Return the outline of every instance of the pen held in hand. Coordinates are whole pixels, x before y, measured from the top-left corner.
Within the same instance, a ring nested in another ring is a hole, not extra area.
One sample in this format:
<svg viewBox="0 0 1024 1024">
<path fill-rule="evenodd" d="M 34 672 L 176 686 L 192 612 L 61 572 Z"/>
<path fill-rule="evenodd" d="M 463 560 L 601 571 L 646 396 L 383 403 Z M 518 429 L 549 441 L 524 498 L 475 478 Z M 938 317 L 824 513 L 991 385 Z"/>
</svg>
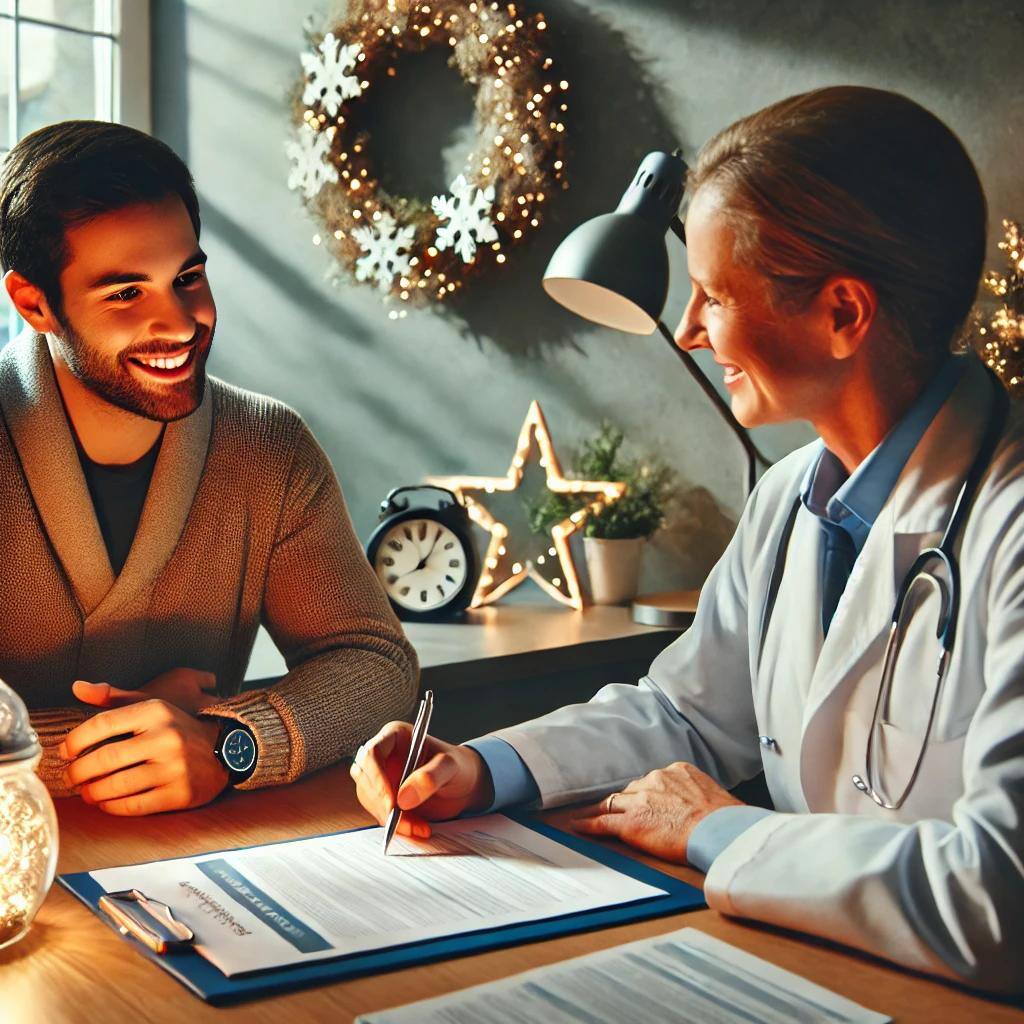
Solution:
<svg viewBox="0 0 1024 1024">
<path fill-rule="evenodd" d="M 397 802 L 397 795 L 402 786 L 412 773 L 417 769 L 429 727 L 433 706 L 433 697 L 432 690 L 427 690 L 419 705 L 410 743 L 408 755 L 396 791 L 396 802 L 388 817 L 385 828 L 383 851 L 385 855 L 397 829 L 402 813 Z"/>
</svg>

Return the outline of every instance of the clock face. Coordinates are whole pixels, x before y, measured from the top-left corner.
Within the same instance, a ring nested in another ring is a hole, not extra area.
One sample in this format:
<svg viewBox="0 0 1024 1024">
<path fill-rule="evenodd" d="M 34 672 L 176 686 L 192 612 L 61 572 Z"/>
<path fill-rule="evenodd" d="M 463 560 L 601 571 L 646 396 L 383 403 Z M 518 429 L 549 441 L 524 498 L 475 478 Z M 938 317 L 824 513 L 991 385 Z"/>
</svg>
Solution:
<svg viewBox="0 0 1024 1024">
<path fill-rule="evenodd" d="M 466 581 L 467 559 L 462 543 L 456 535 L 444 525 L 432 519 L 410 519 L 397 524 L 383 536 L 375 553 L 375 570 L 389 597 L 398 605 L 411 611 L 427 612 L 441 608 L 455 598 L 461 591 Z"/>
</svg>

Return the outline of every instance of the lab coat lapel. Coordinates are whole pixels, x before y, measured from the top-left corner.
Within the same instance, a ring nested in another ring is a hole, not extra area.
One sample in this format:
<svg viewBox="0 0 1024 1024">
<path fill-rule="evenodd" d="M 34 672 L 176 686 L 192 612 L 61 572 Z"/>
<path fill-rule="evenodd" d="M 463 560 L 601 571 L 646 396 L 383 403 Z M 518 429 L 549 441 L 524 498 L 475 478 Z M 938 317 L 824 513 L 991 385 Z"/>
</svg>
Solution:
<svg viewBox="0 0 1024 1024">
<path fill-rule="evenodd" d="M 883 656 L 899 585 L 920 551 L 939 542 L 962 483 L 979 445 L 988 418 L 993 391 L 985 370 L 973 356 L 969 366 L 908 460 L 890 496 L 871 529 L 838 606 L 816 668 L 805 707 L 801 770 L 805 796 L 811 809 L 821 809 L 822 797 L 833 789 L 833 768 L 842 752 L 843 715 L 851 705 L 857 686 L 875 687 L 879 683 Z M 871 707 L 876 692 L 871 690 Z"/>
<path fill-rule="evenodd" d="M 0 355 L 0 404 L 43 526 L 84 613 L 93 612 L 113 585 L 114 577 L 60 395 L 45 337 L 27 332 L 10 343 Z"/>
<path fill-rule="evenodd" d="M 822 646 L 820 655 L 809 690 L 804 719 L 805 725 L 846 676 L 850 668 L 888 629 L 895 601 L 897 582 L 896 575 L 892 507 L 888 503 L 880 512 L 854 565 Z"/>
<path fill-rule="evenodd" d="M 764 640 L 762 655 L 757 674 L 759 683 L 755 692 L 755 704 L 763 731 L 780 741 L 776 733 L 785 731 L 775 719 L 779 706 L 788 709 L 804 705 L 822 646 L 821 613 L 822 597 L 821 584 L 822 532 L 815 517 L 800 505 L 785 557 L 785 567 Z M 783 689 L 787 695 L 785 701 L 778 700 Z"/>
</svg>

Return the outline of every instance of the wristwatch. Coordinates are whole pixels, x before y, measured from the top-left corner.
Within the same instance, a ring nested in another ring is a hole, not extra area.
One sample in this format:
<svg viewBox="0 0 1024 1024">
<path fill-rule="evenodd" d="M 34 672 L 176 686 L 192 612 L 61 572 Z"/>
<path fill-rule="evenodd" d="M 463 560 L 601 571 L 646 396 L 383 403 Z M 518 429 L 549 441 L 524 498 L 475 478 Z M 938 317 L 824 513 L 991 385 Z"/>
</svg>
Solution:
<svg viewBox="0 0 1024 1024">
<path fill-rule="evenodd" d="M 248 779 L 254 772 L 258 759 L 258 746 L 254 734 L 248 727 L 233 719 L 222 719 L 221 727 L 214 749 L 214 754 L 228 772 L 230 785 L 234 786 Z"/>
</svg>

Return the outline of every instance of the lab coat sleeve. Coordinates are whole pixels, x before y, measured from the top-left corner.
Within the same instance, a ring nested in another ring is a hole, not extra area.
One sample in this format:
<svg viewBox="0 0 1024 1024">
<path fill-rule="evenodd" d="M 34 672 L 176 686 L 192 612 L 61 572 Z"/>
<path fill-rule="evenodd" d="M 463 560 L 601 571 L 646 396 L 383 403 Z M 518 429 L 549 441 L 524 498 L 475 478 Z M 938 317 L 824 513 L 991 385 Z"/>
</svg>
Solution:
<svg viewBox="0 0 1024 1024">
<path fill-rule="evenodd" d="M 749 526 L 757 505 L 755 489 L 732 541 L 705 583 L 692 626 L 658 656 L 638 685 L 612 684 L 601 689 L 589 702 L 568 706 L 533 721 L 494 733 L 515 749 L 536 781 L 544 807 L 591 799 L 619 789 L 632 780 L 677 761 L 691 762 L 730 788 L 762 770 L 752 698 L 747 623 L 746 567 L 756 545 Z"/>
<path fill-rule="evenodd" d="M 705 894 L 710 906 L 722 912 L 808 932 L 864 950 L 915 969 L 943 975 L 993 992 L 1024 991 L 1024 717 L 1024 507 L 1003 518 L 1002 538 L 990 557 L 991 573 L 985 625 L 987 644 L 984 659 L 984 692 L 968 728 L 963 749 L 964 790 L 948 821 L 931 819 L 905 824 L 870 816 L 831 814 L 774 814 L 748 828 L 716 858 L 706 878 Z"/>
</svg>

